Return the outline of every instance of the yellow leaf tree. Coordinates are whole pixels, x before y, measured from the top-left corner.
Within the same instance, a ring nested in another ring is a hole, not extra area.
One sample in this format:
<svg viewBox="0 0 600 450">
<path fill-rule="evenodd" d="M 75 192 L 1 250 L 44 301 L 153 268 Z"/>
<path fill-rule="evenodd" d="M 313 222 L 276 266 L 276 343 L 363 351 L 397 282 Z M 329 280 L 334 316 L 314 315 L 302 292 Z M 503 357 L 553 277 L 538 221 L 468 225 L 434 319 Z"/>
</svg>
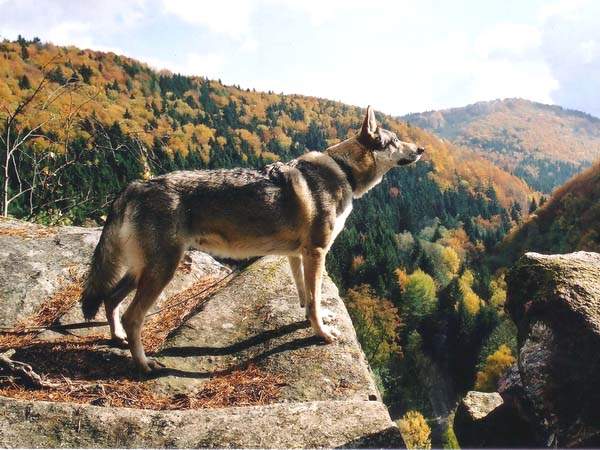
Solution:
<svg viewBox="0 0 600 450">
<path fill-rule="evenodd" d="M 496 390 L 500 377 L 515 363 L 516 359 L 512 354 L 510 349 L 507 345 L 503 344 L 495 352 L 487 357 L 485 365 L 482 370 L 478 372 L 476 378 L 475 389 L 482 391 L 486 391 L 491 392 Z"/>
<path fill-rule="evenodd" d="M 409 411 L 398 421 L 398 425 L 403 438 L 408 449 L 431 449 L 431 430 L 425 419 L 421 413 L 417 411 Z"/>
<path fill-rule="evenodd" d="M 368 360 L 375 367 L 385 365 L 393 355 L 400 352 L 400 347 L 398 343 L 398 333 L 401 323 L 398 311 L 389 300 L 377 297 L 371 288 L 365 284 L 348 290 L 346 301 L 346 305 L 351 316 L 358 336 Z"/>
</svg>

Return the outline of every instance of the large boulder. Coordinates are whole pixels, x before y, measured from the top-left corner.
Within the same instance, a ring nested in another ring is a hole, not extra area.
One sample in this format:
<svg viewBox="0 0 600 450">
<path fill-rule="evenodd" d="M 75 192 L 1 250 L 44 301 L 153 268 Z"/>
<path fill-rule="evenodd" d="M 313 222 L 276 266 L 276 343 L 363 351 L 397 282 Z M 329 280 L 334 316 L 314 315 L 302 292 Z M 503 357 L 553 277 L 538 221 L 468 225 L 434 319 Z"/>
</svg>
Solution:
<svg viewBox="0 0 600 450">
<path fill-rule="evenodd" d="M 336 287 L 329 277 L 325 277 L 322 290 L 323 306 L 334 314 L 335 320 L 333 324 L 342 334 L 334 345 L 325 345 L 316 337 L 306 321 L 304 309 L 300 306 L 286 257 L 265 257 L 245 269 L 227 286 L 215 294 L 199 313 L 191 317 L 168 338 L 156 356 L 166 367 L 176 367 L 179 371 L 178 375 L 162 377 L 154 382 L 162 392 L 180 392 L 200 389 L 207 379 L 203 374 L 231 369 L 247 363 L 267 363 L 270 370 L 285 377 L 286 383 L 282 391 L 287 401 L 338 400 L 354 399 L 372 401 L 381 399 L 350 319 Z"/>
<path fill-rule="evenodd" d="M 0 446 L 9 447 L 403 447 L 402 437 L 384 405 L 335 284 L 326 275 L 323 285 L 323 304 L 336 316 L 332 324 L 340 331 L 340 340 L 328 346 L 314 336 L 298 300 L 286 258 L 270 257 L 260 259 L 233 277 L 229 269 L 201 252 L 190 252 L 146 324 L 143 339 L 152 354 L 169 369 L 154 379 L 138 379 L 127 350 L 111 348 L 101 339 L 107 337 L 106 327 L 71 331 L 69 336 L 49 331 L 27 337 L 27 345 L 15 351 L 13 358 L 29 364 L 57 387 L 37 392 L 0 386 L 5 396 L 0 396 Z M 0 221 L 0 319 L 5 327 L 81 321 L 77 293 L 100 230 L 73 227 L 49 229 L 17 221 Z M 16 342 L 14 336 L 0 333 L 0 347 L 5 349 Z M 226 278 L 226 282 L 206 293 L 207 285 Z"/>
<path fill-rule="evenodd" d="M 0 226 L 0 323 L 8 327 L 35 313 L 42 303 L 83 276 L 88 262 L 100 236 L 100 229 L 69 227 L 53 228 L 45 227 L 25 222 L 1 218 Z"/>
<path fill-rule="evenodd" d="M 66 311 L 56 311 L 59 316 L 51 318 L 60 323 L 70 323 L 83 321 L 80 305 L 73 305 L 78 299 L 81 283 L 86 273 L 94 249 L 100 237 L 101 228 L 67 227 L 48 227 L 11 219 L 0 218 L 0 322 L 3 326 L 32 325 L 31 318 L 39 314 L 42 307 L 55 302 L 59 308 L 66 307 Z M 230 269 L 220 264 L 207 254 L 190 250 L 186 255 L 185 263 L 179 269 L 163 294 L 162 300 L 190 287 L 200 279 L 218 278 L 229 273 Z M 86 334 L 90 331 L 83 329 L 72 332 L 79 334 Z M 125 303 L 131 300 L 131 294 Z M 105 332 L 108 327 L 99 330 Z"/>
<path fill-rule="evenodd" d="M 454 429 L 461 446 L 468 448 L 478 448 L 529 447 L 534 446 L 536 442 L 533 438 L 529 425 L 514 409 L 512 404 L 505 401 L 498 392 L 489 393 L 470 391 L 461 401 L 457 409 L 454 421 Z"/>
<path fill-rule="evenodd" d="M 600 446 L 600 388 L 598 384 L 600 371 L 600 254 L 586 252 L 578 252 L 564 255 L 543 255 L 529 252 L 519 260 L 508 275 L 508 294 L 507 307 L 518 328 L 518 371 L 520 380 L 508 382 L 507 393 L 521 392 L 521 410 L 527 410 L 527 417 L 538 434 L 538 444 L 543 445 L 567 447 Z"/>
<path fill-rule="evenodd" d="M 473 421 L 478 421 L 486 417 L 503 404 L 502 397 L 497 393 L 489 393 L 473 391 L 469 391 L 459 405 L 459 411 L 463 411 L 465 415 L 469 417 Z"/>
</svg>

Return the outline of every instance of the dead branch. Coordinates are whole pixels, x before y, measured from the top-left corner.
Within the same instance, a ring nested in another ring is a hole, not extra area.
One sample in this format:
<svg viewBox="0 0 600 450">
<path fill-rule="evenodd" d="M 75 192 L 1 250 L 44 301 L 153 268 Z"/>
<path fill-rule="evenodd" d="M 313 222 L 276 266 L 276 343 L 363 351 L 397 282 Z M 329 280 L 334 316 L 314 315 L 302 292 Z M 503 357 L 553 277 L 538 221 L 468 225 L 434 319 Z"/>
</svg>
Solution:
<svg viewBox="0 0 600 450">
<path fill-rule="evenodd" d="M 25 363 L 13 360 L 2 354 L 0 354 L 0 377 L 8 379 L 13 382 L 17 382 L 29 388 L 34 388 L 38 389 L 44 387 L 45 385 L 41 377 L 35 372 L 33 370 L 31 366 Z"/>
</svg>

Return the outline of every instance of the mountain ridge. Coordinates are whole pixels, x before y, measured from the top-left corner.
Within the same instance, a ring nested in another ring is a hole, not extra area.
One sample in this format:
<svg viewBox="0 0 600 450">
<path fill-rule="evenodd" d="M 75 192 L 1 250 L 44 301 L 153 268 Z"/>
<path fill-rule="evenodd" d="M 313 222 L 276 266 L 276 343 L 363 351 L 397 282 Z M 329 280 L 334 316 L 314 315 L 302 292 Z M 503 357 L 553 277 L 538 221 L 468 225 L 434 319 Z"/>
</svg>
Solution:
<svg viewBox="0 0 600 450">
<path fill-rule="evenodd" d="M 509 98 L 475 103 L 461 107 L 404 115 L 401 119 L 435 133 L 459 146 L 466 146 L 506 170 L 520 177 L 536 190 L 548 193 L 588 166 L 600 156 L 600 119 L 587 113 L 519 98 Z"/>
<path fill-rule="evenodd" d="M 419 112 L 412 112 L 405 114 L 400 117 L 439 112 L 452 112 L 458 110 L 482 107 L 490 106 L 501 103 L 512 102 L 523 102 L 531 104 L 537 107 L 548 109 L 558 113 L 562 113 L 566 114 L 579 116 L 598 123 L 600 124 L 600 118 L 581 110 L 573 109 L 559 105 L 545 103 L 527 99 L 522 97 L 505 97 L 488 100 L 484 100 L 478 101 L 461 106 L 457 106 L 445 108 L 427 110 Z"/>
<path fill-rule="evenodd" d="M 600 161 L 557 189 L 547 203 L 531 214 L 525 222 L 506 236 L 493 258 L 497 263 L 507 266 L 513 263 L 521 255 L 527 251 L 533 251 L 545 253 L 566 253 L 580 250 L 585 251 L 600 252 L 600 233 L 596 227 L 600 220 Z"/>
</svg>

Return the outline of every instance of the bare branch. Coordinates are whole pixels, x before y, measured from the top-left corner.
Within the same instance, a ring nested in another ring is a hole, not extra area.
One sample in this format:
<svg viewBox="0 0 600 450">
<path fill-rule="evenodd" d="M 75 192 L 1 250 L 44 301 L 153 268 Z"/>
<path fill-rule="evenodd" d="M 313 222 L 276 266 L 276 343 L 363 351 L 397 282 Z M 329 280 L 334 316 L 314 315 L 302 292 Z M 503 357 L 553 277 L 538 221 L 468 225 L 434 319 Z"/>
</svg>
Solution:
<svg viewBox="0 0 600 450">
<path fill-rule="evenodd" d="M 49 120 L 46 121 L 41 123 L 36 126 L 31 130 L 22 138 L 19 140 L 17 140 L 17 142 L 13 147 L 12 152 L 16 151 L 19 147 L 31 137 L 31 135 L 40 129 L 45 125 L 51 122 L 50 118 Z"/>
<path fill-rule="evenodd" d="M 58 59 L 56 55 L 41 67 L 42 77 L 36 86 L 17 106 L 12 112 L 8 107 L 3 105 L 3 109 L 7 115 L 5 119 L 5 136 L 0 137 L 6 152 L 3 164 L 4 176 L 2 191 L 2 214 L 7 217 L 11 202 L 30 191 L 30 204 L 31 202 L 38 171 L 38 162 L 34 162 L 34 174 L 32 179 L 28 181 L 29 187 L 25 190 L 15 155 L 23 144 L 34 137 L 40 137 L 39 130 L 51 121 L 56 120 L 56 116 L 52 114 L 50 118 L 38 124 L 29 130 L 18 127 L 18 119 L 33 103 L 35 99 L 39 97 L 49 83 L 49 71 L 46 69 Z M 48 97 L 39 109 L 44 110 L 59 97 L 66 87 L 60 86 L 48 95 Z M 9 198 L 10 176 L 10 169 L 11 163 L 14 170 L 14 176 L 18 185 L 18 192 Z"/>
<path fill-rule="evenodd" d="M 41 388 L 45 386 L 45 384 L 41 377 L 35 372 L 29 364 L 13 360 L 4 355 L 0 355 L 0 374 L 7 375 L 12 379 L 17 380 L 28 387 L 35 388 Z"/>
<path fill-rule="evenodd" d="M 27 188 L 28 189 L 20 190 L 19 192 L 8 199 L 8 204 L 20 197 L 26 193 L 34 189 L 32 185 L 31 187 Z"/>
</svg>

